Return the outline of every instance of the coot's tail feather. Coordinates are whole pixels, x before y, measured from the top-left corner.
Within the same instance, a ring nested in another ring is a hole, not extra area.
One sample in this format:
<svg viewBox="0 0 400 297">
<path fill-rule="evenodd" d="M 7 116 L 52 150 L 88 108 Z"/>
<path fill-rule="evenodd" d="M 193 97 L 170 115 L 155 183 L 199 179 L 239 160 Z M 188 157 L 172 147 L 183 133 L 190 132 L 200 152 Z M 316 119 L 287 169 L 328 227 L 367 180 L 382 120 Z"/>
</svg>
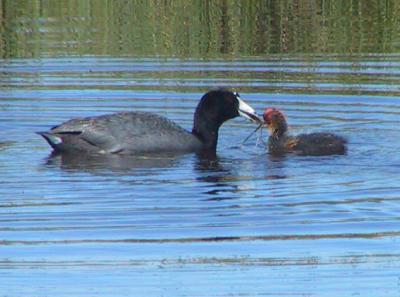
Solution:
<svg viewBox="0 0 400 297">
<path fill-rule="evenodd" d="M 48 132 L 43 131 L 39 131 L 35 133 L 43 137 L 49 144 L 54 150 L 58 150 L 58 147 L 61 142 L 62 144 L 62 139 L 59 137 L 55 135 Z"/>
</svg>

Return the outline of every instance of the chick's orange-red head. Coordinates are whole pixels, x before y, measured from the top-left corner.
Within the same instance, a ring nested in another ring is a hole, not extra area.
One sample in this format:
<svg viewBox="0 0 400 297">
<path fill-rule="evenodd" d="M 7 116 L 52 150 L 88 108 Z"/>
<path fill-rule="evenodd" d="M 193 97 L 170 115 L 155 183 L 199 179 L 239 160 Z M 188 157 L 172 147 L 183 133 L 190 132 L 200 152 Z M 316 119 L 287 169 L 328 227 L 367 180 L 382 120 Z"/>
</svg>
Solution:
<svg viewBox="0 0 400 297">
<path fill-rule="evenodd" d="M 282 112 L 275 108 L 266 108 L 263 114 L 264 123 L 265 122 L 270 130 L 271 130 L 272 134 L 280 136 L 280 135 L 284 134 L 287 130 L 287 126 L 285 117 Z"/>
<path fill-rule="evenodd" d="M 272 122 L 273 118 L 273 114 L 276 114 L 280 112 L 276 109 L 274 108 L 266 108 L 263 114 L 263 118 L 265 122 L 265 123 L 269 125 Z"/>
</svg>

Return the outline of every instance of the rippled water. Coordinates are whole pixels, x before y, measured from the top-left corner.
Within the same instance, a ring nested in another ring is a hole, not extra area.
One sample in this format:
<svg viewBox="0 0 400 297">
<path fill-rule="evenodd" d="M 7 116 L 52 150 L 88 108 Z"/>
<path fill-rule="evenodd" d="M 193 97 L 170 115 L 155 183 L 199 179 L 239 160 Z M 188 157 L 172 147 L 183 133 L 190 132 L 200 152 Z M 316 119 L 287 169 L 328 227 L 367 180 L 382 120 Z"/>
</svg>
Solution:
<svg viewBox="0 0 400 297">
<path fill-rule="evenodd" d="M 337 56 L 323 59 L 317 56 L 220 61 L 94 57 L 3 60 L 0 67 L 2 85 L 0 93 L 0 165 L 2 176 L 0 183 L 0 296 L 262 296 L 266 295 L 301 296 L 398 296 L 400 292 L 399 218 L 400 166 L 400 102 L 397 97 L 399 92 L 400 56 L 377 56 L 350 58 Z M 88 160 L 51 157 L 49 146 L 35 133 L 71 118 L 129 110 L 153 111 L 164 115 L 190 130 L 195 106 L 205 91 L 220 85 L 235 87 L 246 101 L 261 113 L 266 106 L 275 106 L 285 111 L 293 134 L 312 131 L 334 131 L 349 140 L 348 154 L 343 156 L 270 158 L 265 149 L 266 130 L 243 145 L 243 141 L 256 127 L 239 118 L 226 123 L 221 130 L 217 160 L 205 160 L 191 154 L 173 157 L 125 158 L 116 157 Z"/>
<path fill-rule="evenodd" d="M 400 296 L 400 136 L 400 26 L 398 19 L 400 4 L 395 1 L 263 1 L 153 1 L 1 0 L 0 7 L 0 297 L 175 296 Z M 52 155 L 48 144 L 36 134 L 70 118 L 133 110 L 157 112 L 191 130 L 194 108 L 206 91 L 221 86 L 233 88 L 260 113 L 268 106 L 284 110 L 293 134 L 315 131 L 331 131 L 348 138 L 348 153 L 342 156 L 304 157 L 289 155 L 279 158 L 269 156 L 265 148 L 266 130 L 242 143 L 256 127 L 242 119 L 235 119 L 224 124 L 220 132 L 217 159 L 203 159 L 195 155 L 130 157 L 114 156 L 86 159 Z"/>
</svg>

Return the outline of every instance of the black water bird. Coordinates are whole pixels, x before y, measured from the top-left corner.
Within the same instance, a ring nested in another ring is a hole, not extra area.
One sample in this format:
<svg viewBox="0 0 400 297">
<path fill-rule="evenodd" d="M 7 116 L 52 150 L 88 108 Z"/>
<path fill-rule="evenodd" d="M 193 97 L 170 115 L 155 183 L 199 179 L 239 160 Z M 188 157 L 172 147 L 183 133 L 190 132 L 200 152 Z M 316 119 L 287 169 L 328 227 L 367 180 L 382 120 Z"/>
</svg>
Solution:
<svg viewBox="0 0 400 297">
<path fill-rule="evenodd" d="M 90 117 L 72 119 L 54 127 L 48 132 L 39 132 L 56 152 L 102 154 L 125 154 L 132 155 L 144 153 L 154 153 L 171 152 L 178 153 L 216 151 L 219 127 L 227 120 L 240 116 L 247 118 L 257 123 L 262 122 L 253 109 L 240 98 L 239 94 L 223 89 L 211 90 L 203 95 L 195 111 L 192 133 L 166 118 L 155 113 L 133 111 Z"/>
</svg>

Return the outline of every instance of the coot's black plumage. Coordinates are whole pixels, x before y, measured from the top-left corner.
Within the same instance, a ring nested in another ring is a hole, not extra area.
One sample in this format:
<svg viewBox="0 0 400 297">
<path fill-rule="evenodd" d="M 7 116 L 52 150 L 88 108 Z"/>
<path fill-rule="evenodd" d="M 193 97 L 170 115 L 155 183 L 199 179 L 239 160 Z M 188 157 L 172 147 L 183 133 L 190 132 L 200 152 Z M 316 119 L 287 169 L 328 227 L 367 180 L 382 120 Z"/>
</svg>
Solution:
<svg viewBox="0 0 400 297">
<path fill-rule="evenodd" d="M 93 154 L 128 154 L 170 152 L 189 152 L 216 151 L 219 127 L 226 121 L 240 115 L 257 122 L 261 121 L 251 107 L 241 100 L 238 94 L 224 89 L 209 91 L 201 99 L 195 111 L 193 128 L 191 133 L 164 117 L 153 113 L 145 112 L 122 112 L 113 114 L 91 117 L 72 119 L 54 127 L 49 132 L 38 132 L 52 147 L 56 152 L 83 152 Z"/>
<path fill-rule="evenodd" d="M 340 154 L 344 154 L 346 151 L 346 145 L 347 141 L 342 137 L 331 133 L 320 132 L 322 133 L 301 134 L 294 136 L 287 135 L 287 131 L 288 129 L 285 117 L 282 112 L 274 108 L 267 108 L 263 115 L 264 120 L 269 129 L 271 134 L 268 140 L 268 146 L 270 154 L 275 154 L 294 153 L 300 155 L 318 156 Z"/>
</svg>

